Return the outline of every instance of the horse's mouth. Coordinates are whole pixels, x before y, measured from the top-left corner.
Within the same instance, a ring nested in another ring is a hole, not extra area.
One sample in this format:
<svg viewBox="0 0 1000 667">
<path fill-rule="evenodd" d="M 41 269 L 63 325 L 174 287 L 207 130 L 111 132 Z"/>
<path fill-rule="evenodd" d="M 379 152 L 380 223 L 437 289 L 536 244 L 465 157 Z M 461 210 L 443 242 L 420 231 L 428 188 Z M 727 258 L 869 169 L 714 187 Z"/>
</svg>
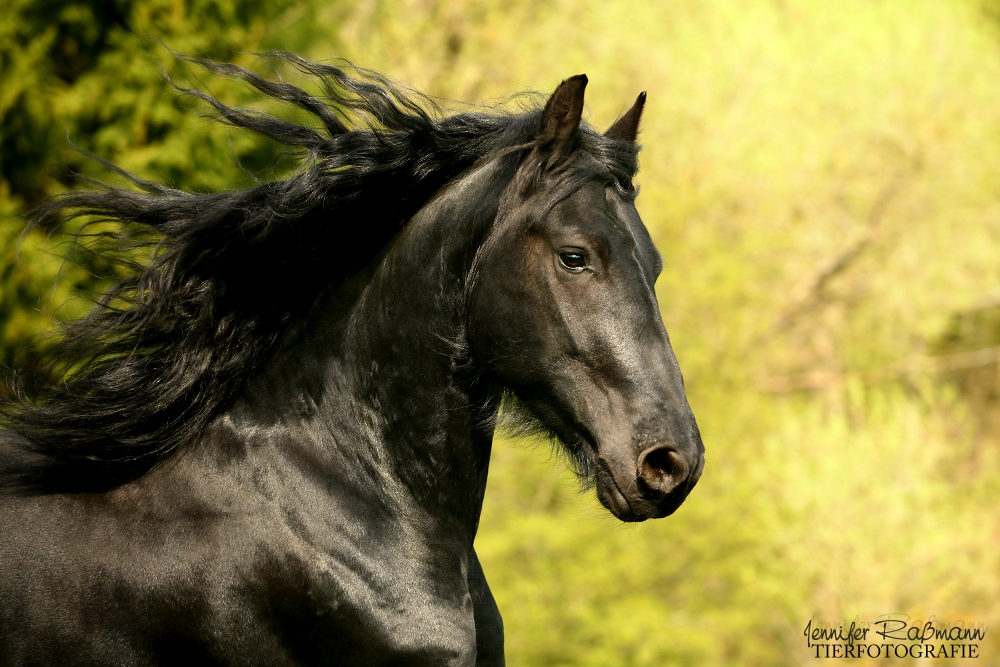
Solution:
<svg viewBox="0 0 1000 667">
<path fill-rule="evenodd" d="M 597 465 L 596 486 L 598 498 L 602 505 L 612 513 L 615 517 L 624 522 L 641 522 L 648 519 L 663 518 L 671 515 L 682 505 L 700 477 L 704 467 L 704 457 L 700 456 L 693 472 L 679 487 L 665 496 L 649 498 L 643 496 L 635 484 L 632 488 L 632 497 L 621 489 L 607 462 L 602 458 L 598 458 Z"/>
<path fill-rule="evenodd" d="M 606 486 L 599 483 L 597 487 L 597 492 L 598 498 L 604 507 L 608 509 L 615 517 L 624 522 L 638 522 L 645 521 L 647 517 L 639 515 L 632 511 L 631 507 L 623 495 L 617 488 L 612 485 L 610 489 Z"/>
<path fill-rule="evenodd" d="M 612 513 L 618 519 L 625 522 L 641 522 L 651 517 L 641 515 L 634 511 L 626 496 L 620 489 L 606 461 L 599 458 L 597 462 L 597 477 L 596 486 L 598 498 L 602 505 Z"/>
</svg>

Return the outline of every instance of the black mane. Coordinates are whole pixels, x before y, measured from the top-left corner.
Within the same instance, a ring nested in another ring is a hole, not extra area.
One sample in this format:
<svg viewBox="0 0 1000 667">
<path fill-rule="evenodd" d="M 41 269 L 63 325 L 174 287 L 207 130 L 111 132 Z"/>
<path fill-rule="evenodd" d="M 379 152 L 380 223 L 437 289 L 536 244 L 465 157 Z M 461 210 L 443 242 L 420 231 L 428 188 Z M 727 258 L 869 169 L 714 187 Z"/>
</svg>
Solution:
<svg viewBox="0 0 1000 667">
<path fill-rule="evenodd" d="M 301 166 L 294 176 L 242 190 L 197 195 L 142 180 L 108 164 L 134 184 L 133 190 L 106 185 L 58 197 L 36 216 L 36 222 L 76 216 L 113 223 L 117 232 L 101 235 L 102 248 L 125 268 L 125 277 L 111 287 L 88 316 L 65 326 L 63 339 L 48 355 L 58 382 L 0 410 L 0 426 L 20 435 L 31 462 L 8 474 L 6 485 L 51 490 L 88 490 L 111 486 L 137 476 L 196 437 L 213 418 L 225 411 L 288 339 L 322 293 L 366 266 L 439 188 L 478 161 L 506 150 L 529 148 L 538 130 L 540 109 L 514 113 L 494 109 L 444 116 L 428 98 L 404 92 L 379 75 L 355 68 L 312 63 L 287 53 L 269 55 L 314 81 L 324 93 L 315 96 L 288 82 L 268 80 L 238 66 L 196 61 L 211 72 L 244 81 L 265 96 L 294 105 L 317 119 L 311 127 L 255 111 L 234 108 L 201 91 L 179 89 L 208 103 L 225 123 L 257 132 L 300 151 Z M 585 148 L 627 188 L 636 169 L 636 148 L 630 143 L 614 141 L 585 128 L 580 134 Z M 135 263 L 136 249 L 146 248 L 148 261 Z"/>
</svg>

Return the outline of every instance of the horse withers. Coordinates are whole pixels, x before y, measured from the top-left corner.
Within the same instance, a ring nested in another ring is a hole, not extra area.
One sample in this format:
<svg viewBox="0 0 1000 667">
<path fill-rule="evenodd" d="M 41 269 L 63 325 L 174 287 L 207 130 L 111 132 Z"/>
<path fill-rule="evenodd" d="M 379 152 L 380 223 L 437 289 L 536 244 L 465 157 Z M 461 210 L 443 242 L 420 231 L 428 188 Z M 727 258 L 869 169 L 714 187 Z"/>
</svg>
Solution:
<svg viewBox="0 0 1000 667">
<path fill-rule="evenodd" d="M 61 382 L 4 410 L 0 442 L 0 664 L 503 665 L 503 625 L 473 548 L 497 418 L 554 436 L 610 513 L 627 522 L 670 515 L 682 503 L 703 472 L 703 448 L 652 288 L 662 263 L 634 206 L 638 126 L 645 95 L 603 135 L 581 122 L 586 76 L 565 79 L 540 110 L 436 114 L 427 99 L 402 93 L 379 75 L 278 55 L 279 59 L 320 82 L 323 97 L 228 64 L 200 64 L 310 112 L 318 121 L 311 127 L 229 106 L 192 89 L 231 125 L 248 128 L 302 150 L 302 167 L 288 179 L 219 194 L 189 194 L 132 177 L 135 187 L 73 192 L 53 202 L 40 216 L 94 216 L 117 223 L 123 251 L 147 242 L 151 260 L 112 287 L 89 316 L 69 325 L 53 359 L 66 370 Z"/>
</svg>

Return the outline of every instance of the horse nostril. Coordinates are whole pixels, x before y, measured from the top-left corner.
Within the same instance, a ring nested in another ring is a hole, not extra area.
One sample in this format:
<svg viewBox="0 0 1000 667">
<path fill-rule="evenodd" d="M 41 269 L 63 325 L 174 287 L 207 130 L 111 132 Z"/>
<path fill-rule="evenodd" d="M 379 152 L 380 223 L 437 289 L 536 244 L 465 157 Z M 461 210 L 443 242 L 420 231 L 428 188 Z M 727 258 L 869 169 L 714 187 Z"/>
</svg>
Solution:
<svg viewBox="0 0 1000 667">
<path fill-rule="evenodd" d="M 659 446 L 647 450 L 640 455 L 639 462 L 639 473 L 641 481 L 651 490 L 666 495 L 680 485 L 687 477 L 688 467 L 681 454 L 671 447 Z"/>
</svg>

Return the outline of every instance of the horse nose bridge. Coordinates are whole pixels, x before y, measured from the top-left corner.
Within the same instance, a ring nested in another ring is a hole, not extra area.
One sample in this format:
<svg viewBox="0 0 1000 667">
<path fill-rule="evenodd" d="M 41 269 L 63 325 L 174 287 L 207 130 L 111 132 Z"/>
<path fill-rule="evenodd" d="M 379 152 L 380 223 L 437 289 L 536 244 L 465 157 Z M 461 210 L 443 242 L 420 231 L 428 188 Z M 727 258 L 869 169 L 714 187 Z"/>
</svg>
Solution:
<svg viewBox="0 0 1000 667">
<path fill-rule="evenodd" d="M 687 449 L 687 441 L 692 440 L 694 418 L 684 390 L 683 382 L 678 372 L 677 374 L 660 374 L 647 384 L 633 387 L 633 392 L 628 401 L 632 419 L 633 440 L 638 449 L 656 443 L 670 443 L 682 449 Z"/>
<path fill-rule="evenodd" d="M 632 365 L 635 378 L 647 385 L 646 392 L 652 391 L 660 395 L 661 400 L 675 400 L 684 396 L 683 380 L 681 370 L 666 330 L 660 322 L 655 326 L 651 326 L 641 338 Z"/>
</svg>

